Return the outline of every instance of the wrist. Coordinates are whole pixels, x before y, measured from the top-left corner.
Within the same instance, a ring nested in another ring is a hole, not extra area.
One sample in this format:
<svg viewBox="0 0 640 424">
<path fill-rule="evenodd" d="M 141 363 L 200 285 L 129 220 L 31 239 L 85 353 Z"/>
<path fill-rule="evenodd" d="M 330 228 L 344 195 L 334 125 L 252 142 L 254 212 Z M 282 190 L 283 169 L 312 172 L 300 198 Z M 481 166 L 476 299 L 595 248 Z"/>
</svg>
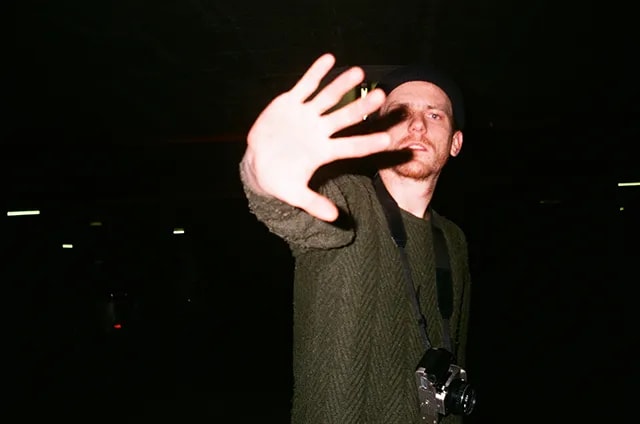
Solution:
<svg viewBox="0 0 640 424">
<path fill-rule="evenodd" d="M 251 149 L 248 147 L 244 154 L 240 163 L 240 175 L 241 181 L 246 189 L 248 189 L 254 193 L 262 196 L 266 196 L 269 194 L 264 190 L 263 190 L 258 181 L 258 176 L 257 178 L 254 162 L 254 155 Z"/>
</svg>

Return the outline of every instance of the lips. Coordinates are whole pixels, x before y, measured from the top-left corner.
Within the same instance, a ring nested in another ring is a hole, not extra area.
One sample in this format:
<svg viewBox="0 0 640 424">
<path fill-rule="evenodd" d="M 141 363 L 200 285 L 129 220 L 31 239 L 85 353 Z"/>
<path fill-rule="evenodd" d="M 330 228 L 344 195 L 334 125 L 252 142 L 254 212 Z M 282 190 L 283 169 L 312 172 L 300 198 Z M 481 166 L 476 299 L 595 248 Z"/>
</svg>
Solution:
<svg viewBox="0 0 640 424">
<path fill-rule="evenodd" d="M 401 146 L 401 149 L 406 149 L 414 151 L 425 151 L 429 149 L 429 145 L 427 143 L 421 142 L 417 142 L 413 141 L 413 142 L 406 143 Z"/>
<path fill-rule="evenodd" d="M 421 144 L 411 144 L 406 147 L 406 148 L 412 150 L 419 150 L 423 151 L 427 150 L 427 147 L 425 145 Z"/>
</svg>

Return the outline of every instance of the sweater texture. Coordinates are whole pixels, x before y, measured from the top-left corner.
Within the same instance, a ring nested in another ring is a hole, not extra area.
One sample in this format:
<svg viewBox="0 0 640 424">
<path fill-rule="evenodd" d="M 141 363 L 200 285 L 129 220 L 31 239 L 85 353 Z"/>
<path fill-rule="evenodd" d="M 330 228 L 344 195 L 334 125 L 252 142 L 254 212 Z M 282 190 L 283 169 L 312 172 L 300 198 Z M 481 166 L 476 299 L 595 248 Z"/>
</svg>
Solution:
<svg viewBox="0 0 640 424">
<path fill-rule="evenodd" d="M 258 195 L 250 190 L 241 171 L 241 178 L 251 212 L 272 232 L 286 241 L 295 259 L 293 294 L 293 367 L 294 385 L 291 416 L 291 424 L 421 424 L 415 378 L 416 367 L 425 351 L 407 290 L 401 257 L 392 237 L 370 178 L 364 175 L 343 175 L 324 182 L 318 190 L 333 200 L 341 210 L 341 217 L 335 223 L 327 223 L 274 198 Z M 442 331 L 437 302 L 432 228 L 429 221 L 401 211 L 407 237 L 406 253 L 410 262 L 412 277 L 427 324 L 428 335 L 434 347 L 442 346 Z M 454 308 L 450 323 L 450 332 L 458 365 L 464 367 L 471 290 L 466 239 L 462 230 L 454 223 L 433 211 L 430 218 L 443 231 L 448 249 L 452 271 Z M 442 420 L 443 424 L 462 423 L 461 417 L 449 415 Z"/>
</svg>

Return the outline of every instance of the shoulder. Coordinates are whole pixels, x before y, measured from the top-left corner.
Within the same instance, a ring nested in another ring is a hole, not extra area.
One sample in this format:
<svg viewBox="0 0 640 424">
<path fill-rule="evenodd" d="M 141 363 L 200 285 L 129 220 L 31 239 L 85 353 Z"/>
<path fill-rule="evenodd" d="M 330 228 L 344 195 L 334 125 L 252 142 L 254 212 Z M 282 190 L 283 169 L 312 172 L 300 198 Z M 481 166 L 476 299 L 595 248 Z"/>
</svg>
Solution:
<svg viewBox="0 0 640 424">
<path fill-rule="evenodd" d="M 450 219 L 438 214 L 434 210 L 434 224 L 441 229 L 444 234 L 452 263 L 453 267 L 462 273 L 462 281 L 466 281 L 466 283 L 470 283 L 469 266 L 469 249 L 465 233 L 461 227 Z"/>
<path fill-rule="evenodd" d="M 456 223 L 450 219 L 445 216 L 441 215 L 434 210 L 433 212 L 432 210 L 434 222 L 436 226 L 440 227 L 445 234 L 450 243 L 462 249 L 467 250 L 467 241 L 466 236 L 462 228 Z"/>
<path fill-rule="evenodd" d="M 332 198 L 336 195 L 349 198 L 354 197 L 367 196 L 374 192 L 372 180 L 369 176 L 355 173 L 348 174 L 344 174 L 325 176 L 321 174 L 315 177 L 310 184 L 311 188 Z"/>
</svg>

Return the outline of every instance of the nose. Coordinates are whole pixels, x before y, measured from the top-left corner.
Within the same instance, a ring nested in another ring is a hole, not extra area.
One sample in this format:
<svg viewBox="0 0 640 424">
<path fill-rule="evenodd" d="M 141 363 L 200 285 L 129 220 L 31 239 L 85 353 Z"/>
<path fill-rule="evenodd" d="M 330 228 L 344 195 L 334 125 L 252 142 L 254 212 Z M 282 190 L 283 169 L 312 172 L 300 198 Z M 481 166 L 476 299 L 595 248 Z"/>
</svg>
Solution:
<svg viewBox="0 0 640 424">
<path fill-rule="evenodd" d="M 417 133 L 426 132 L 427 124 L 426 120 L 422 114 L 414 113 L 409 117 L 409 130 L 412 132 L 419 132 Z"/>
</svg>

